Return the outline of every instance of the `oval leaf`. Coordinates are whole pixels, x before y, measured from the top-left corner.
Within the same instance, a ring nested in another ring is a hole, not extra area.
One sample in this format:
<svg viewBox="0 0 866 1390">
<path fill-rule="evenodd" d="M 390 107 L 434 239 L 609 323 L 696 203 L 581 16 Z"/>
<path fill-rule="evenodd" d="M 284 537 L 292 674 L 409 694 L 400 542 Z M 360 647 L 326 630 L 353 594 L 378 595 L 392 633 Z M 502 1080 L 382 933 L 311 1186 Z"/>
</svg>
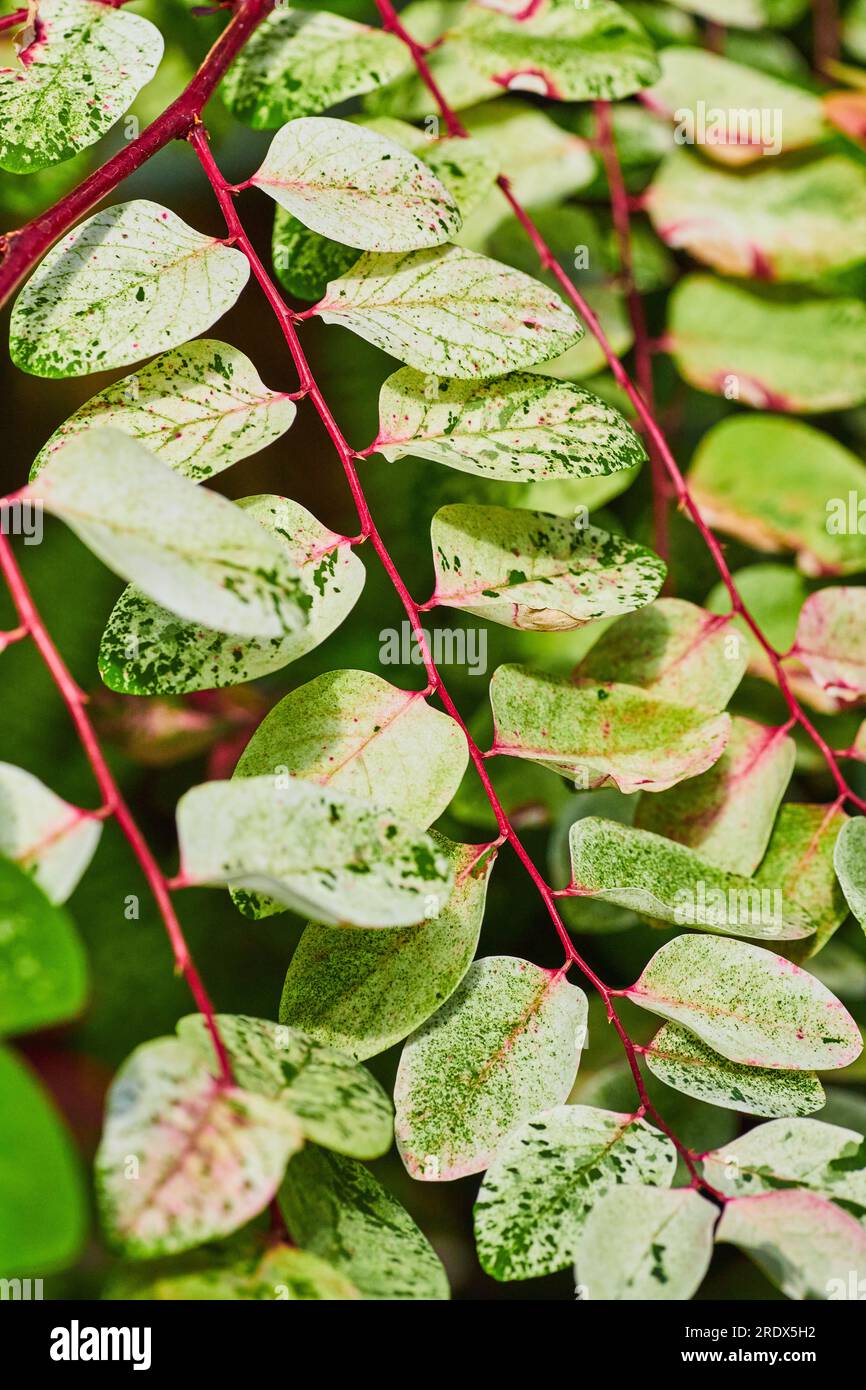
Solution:
<svg viewBox="0 0 866 1390">
<path fill-rule="evenodd" d="M 748 1133 L 705 1156 L 703 1161 L 706 1178 L 722 1192 L 734 1197 L 750 1196 L 778 1189 L 795 1187 L 812 1191 L 836 1201 L 861 1221 L 866 1214 L 866 1139 L 856 1131 L 812 1119 L 776 1119 L 752 1129 Z"/>
<path fill-rule="evenodd" d="M 848 906 L 862 927 L 866 930 L 866 818 L 858 817 L 848 821 L 841 829 L 834 847 L 834 867 Z"/>
<path fill-rule="evenodd" d="M 575 1273 L 582 1299 L 640 1301 L 689 1300 L 697 1290 L 709 1268 L 713 1247 L 713 1230 L 718 1213 L 717 1208 L 691 1189 L 671 1191 L 643 1184 L 611 1189 L 594 1204 L 577 1238 Z"/>
<path fill-rule="evenodd" d="M 0 854 L 14 861 L 29 874 L 51 903 L 62 903 L 70 896 L 95 853 L 102 827 L 99 819 L 58 797 L 30 773 L 9 763 L 0 763 Z"/>
<path fill-rule="evenodd" d="M 796 658 L 806 667 L 813 679 L 833 700 L 846 703 L 866 698 L 866 590 L 852 587 L 826 588 L 808 597 L 801 610 L 795 643 L 790 655 Z"/>
<path fill-rule="evenodd" d="M 866 1277 L 866 1230 L 860 1223 L 826 1199 L 804 1191 L 782 1191 L 731 1200 L 727 1203 L 716 1233 L 717 1241 L 730 1243 L 745 1251 L 772 1282 L 791 1299 L 856 1299 Z"/>
<path fill-rule="evenodd" d="M 662 1082 L 683 1094 L 722 1108 L 763 1116 L 782 1116 L 805 1115 L 821 1109 L 825 1102 L 825 1093 L 815 1073 L 804 1071 L 790 1072 L 735 1063 L 724 1058 L 679 1025 L 666 1022 L 643 1052 L 649 1070 Z"/>
</svg>

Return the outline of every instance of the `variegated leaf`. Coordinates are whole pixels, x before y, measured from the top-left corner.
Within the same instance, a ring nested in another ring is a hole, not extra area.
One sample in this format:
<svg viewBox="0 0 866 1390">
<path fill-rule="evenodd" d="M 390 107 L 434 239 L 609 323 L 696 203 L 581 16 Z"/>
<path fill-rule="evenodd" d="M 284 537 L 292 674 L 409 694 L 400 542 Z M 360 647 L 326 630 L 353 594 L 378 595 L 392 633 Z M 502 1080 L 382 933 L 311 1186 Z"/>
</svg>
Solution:
<svg viewBox="0 0 866 1390">
<path fill-rule="evenodd" d="M 856 1299 L 866 1277 L 866 1230 L 862 1224 L 828 1200 L 806 1191 L 775 1191 L 751 1197 L 733 1199 L 727 1203 L 716 1233 L 717 1241 L 730 1243 L 745 1251 L 773 1283 L 791 1299 Z"/>
<path fill-rule="evenodd" d="M 100 819 L 61 799 L 28 771 L 3 761 L 0 765 L 0 854 L 17 863 L 34 881 L 52 903 L 62 903 L 70 896 L 96 851 L 102 828 Z"/>
<path fill-rule="evenodd" d="M 848 703 L 866 698 L 866 590 L 853 587 L 831 587 L 809 596 L 800 613 L 795 642 L 790 654 L 804 665 L 818 686 L 833 700 Z"/>
<path fill-rule="evenodd" d="M 719 1107 L 745 1113 L 771 1117 L 806 1115 L 821 1109 L 825 1103 L 825 1094 L 818 1077 L 811 1071 L 790 1071 L 746 1065 L 724 1058 L 683 1027 L 669 1022 L 662 1027 L 642 1052 L 648 1068 L 662 1082 L 683 1094 Z"/>
<path fill-rule="evenodd" d="M 773 1120 L 752 1129 L 744 1135 L 703 1157 L 704 1171 L 709 1181 L 722 1192 L 733 1197 L 752 1196 L 782 1188 L 802 1188 L 834 1200 L 859 1219 L 866 1217 L 866 1141 L 861 1133 L 815 1119 L 786 1118 Z"/>
<path fill-rule="evenodd" d="M 866 818 L 860 816 L 850 820 L 842 826 L 834 847 L 834 868 L 848 906 L 862 927 L 866 930 Z"/>
<path fill-rule="evenodd" d="M 602 1300 L 635 1301 L 688 1300 L 697 1291 L 708 1269 L 713 1251 L 713 1230 L 718 1214 L 717 1208 L 698 1193 L 686 1188 L 670 1190 L 644 1184 L 612 1188 L 593 1205 L 578 1235 L 575 1258 L 575 1274 L 581 1298 L 591 1301 Z"/>
</svg>

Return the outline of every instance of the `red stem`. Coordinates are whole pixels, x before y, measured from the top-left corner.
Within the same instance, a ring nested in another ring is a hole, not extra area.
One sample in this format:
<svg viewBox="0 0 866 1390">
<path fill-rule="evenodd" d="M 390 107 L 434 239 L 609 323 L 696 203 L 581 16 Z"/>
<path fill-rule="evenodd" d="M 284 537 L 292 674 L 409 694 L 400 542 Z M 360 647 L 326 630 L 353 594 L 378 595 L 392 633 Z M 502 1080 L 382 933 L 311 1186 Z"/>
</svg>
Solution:
<svg viewBox="0 0 866 1390">
<path fill-rule="evenodd" d="M 813 18 L 813 58 L 815 69 L 820 73 L 824 71 L 827 63 L 839 57 L 839 30 L 837 0 L 812 0 Z"/>
</svg>

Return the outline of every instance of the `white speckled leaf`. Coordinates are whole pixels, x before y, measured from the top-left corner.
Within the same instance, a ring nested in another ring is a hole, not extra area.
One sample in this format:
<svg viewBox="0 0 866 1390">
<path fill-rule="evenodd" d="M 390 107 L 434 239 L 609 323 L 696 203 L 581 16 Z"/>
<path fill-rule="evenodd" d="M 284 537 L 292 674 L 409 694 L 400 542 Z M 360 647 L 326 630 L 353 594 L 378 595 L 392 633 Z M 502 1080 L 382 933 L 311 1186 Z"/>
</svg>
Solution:
<svg viewBox="0 0 866 1390">
<path fill-rule="evenodd" d="M 279 1197 L 289 1228 L 297 1239 L 348 1277 L 368 1300 L 406 1301 L 411 1300 L 448 1300 L 449 1290 L 446 1273 L 435 1251 L 404 1208 L 362 1163 L 309 1145 L 290 1162 Z"/>
<path fill-rule="evenodd" d="M 161 32 L 145 18 L 92 0 L 40 0 L 13 65 L 0 70 L 0 168 L 22 175 L 63 161 L 99 139 L 126 111 L 141 88 L 153 78 L 164 52 Z"/>
<path fill-rule="evenodd" d="M 833 862 L 835 842 L 847 819 L 845 813 L 832 805 L 785 802 L 780 808 L 768 849 L 756 876 L 767 887 L 780 890 L 787 903 L 796 904 L 809 915 L 816 926 L 815 935 L 787 953 L 799 962 L 818 953 L 826 944 L 847 916 L 846 902 L 835 877 Z"/>
<path fill-rule="evenodd" d="M 420 371 L 467 379 L 501 376 L 513 369 L 536 365 L 560 354 L 582 337 L 583 327 L 560 296 L 535 279 L 478 253 L 450 245 L 402 254 L 364 254 L 348 273 L 332 281 L 315 311 L 325 322 L 343 325 L 371 343 Z"/>
<path fill-rule="evenodd" d="M 379 1157 L 389 1149 L 394 1135 L 391 1101 L 370 1073 L 350 1058 L 295 1029 L 271 1021 L 243 1015 L 217 1015 L 217 1025 L 228 1052 L 235 1080 L 245 1089 L 268 1097 L 284 1106 L 298 1120 L 305 1138 L 341 1153 L 365 1160 Z M 193 1014 L 181 1020 L 176 1027 L 180 1041 L 195 1047 L 207 1060 L 212 1053 L 212 1042 L 203 1015 Z"/>
<path fill-rule="evenodd" d="M 708 928 L 726 935 L 769 940 L 797 940 L 815 933 L 816 923 L 796 900 L 785 896 L 773 877 L 769 889 L 762 874 L 752 878 L 725 871 L 687 847 L 653 833 L 599 817 L 583 817 L 572 826 L 569 836 L 573 883 L 591 895 L 668 923 Z"/>
<path fill-rule="evenodd" d="M 705 1156 L 703 1161 L 706 1178 L 719 1190 L 733 1197 L 750 1196 L 782 1188 L 802 1188 L 835 1200 L 860 1221 L 866 1216 L 866 1140 L 859 1132 L 815 1119 L 779 1118 L 755 1127 L 746 1134 Z"/>
<path fill-rule="evenodd" d="M 709 716 L 703 710 L 659 698 L 650 692 L 629 685 L 607 684 L 575 686 L 572 682 L 510 664 L 496 669 L 490 683 L 490 697 L 495 723 L 495 751 L 500 754 L 529 759 L 573 779 L 581 790 L 612 785 L 627 793 L 645 789 L 663 790 L 705 771 L 722 755 L 729 735 L 730 721 L 728 714 Z"/>
<path fill-rule="evenodd" d="M 795 642 L 790 655 L 802 662 L 816 683 L 834 700 L 846 703 L 866 698 L 866 590 L 853 587 L 831 587 L 810 595 L 804 604 L 800 614 Z"/>
<path fill-rule="evenodd" d="M 506 1139 L 486 1175 L 475 1204 L 475 1233 L 480 1262 L 487 1273 L 500 1280 L 526 1279 L 551 1273 L 571 1265 L 579 1232 L 595 1201 L 620 1183 L 646 1183 L 668 1186 L 673 1179 L 677 1156 L 671 1140 L 643 1121 L 628 1115 L 581 1105 L 561 1105 L 546 1112 L 536 1113 Z"/>
<path fill-rule="evenodd" d="M 140 441 L 164 463 L 198 483 L 278 440 L 293 423 L 297 409 L 287 394 L 269 390 L 261 381 L 252 362 L 240 350 L 216 340 L 200 339 L 167 353 L 92 397 L 56 430 L 38 454 L 31 471 L 31 480 L 64 442 L 90 428 L 107 425 L 119 429 Z"/>
<path fill-rule="evenodd" d="M 0 856 L 0 1036 L 13 1036 L 63 1023 L 79 1014 L 86 1000 L 88 988 L 87 958 L 73 922 L 64 908 L 50 901 L 39 886 L 15 863 Z"/>
<path fill-rule="evenodd" d="M 497 853 L 488 846 L 455 844 L 432 832 L 455 867 L 455 884 L 447 903 L 437 917 L 413 927 L 376 932 L 310 924 L 305 929 L 288 968 L 280 1006 L 280 1021 L 300 1028 L 318 1040 L 361 1060 L 386 1050 L 424 1022 L 450 997 L 470 966 L 477 947 L 485 905 L 487 884 Z"/>
<path fill-rule="evenodd" d="M 59 450 L 20 495 L 42 503 L 48 511 L 60 517 L 105 564 L 180 617 L 231 633 L 276 638 L 307 625 L 309 604 L 299 572 L 284 545 L 235 504 L 177 474 L 129 436 L 108 427 L 77 436 Z"/>
<path fill-rule="evenodd" d="M 843 827 L 837 838 L 834 850 L 834 867 L 848 906 L 862 927 L 866 930 L 866 818 L 861 816 L 849 820 Z"/>
<path fill-rule="evenodd" d="M 62 903 L 70 896 L 92 858 L 100 838 L 102 826 L 99 820 L 59 797 L 28 771 L 9 763 L 0 762 L 0 854 L 16 862 L 34 881 L 52 903 Z"/>
<path fill-rule="evenodd" d="M 344 120 L 312 117 L 290 121 L 276 133 L 265 160 L 251 181 L 306 226 L 345 245 L 378 252 L 397 252 L 439 245 L 456 235 L 462 220 L 454 199 L 427 166 L 402 146 L 376 132 Z"/>
<path fill-rule="evenodd" d="M 101 678 L 113 690 L 132 695 L 177 694 L 236 685 L 276 671 L 318 646 L 338 627 L 357 602 L 365 581 L 365 567 L 348 539 L 331 532 L 299 504 L 288 499 L 266 495 L 239 500 L 237 506 L 274 537 L 298 571 L 300 582 L 299 602 L 305 610 L 305 625 L 283 636 L 263 639 L 228 633 L 184 622 L 131 586 L 121 595 L 110 615 L 100 644 L 99 667 Z"/>
<path fill-rule="evenodd" d="M 650 1072 L 665 1084 L 686 1095 L 713 1105 L 750 1114 L 774 1117 L 811 1114 L 825 1105 L 825 1092 L 815 1072 L 782 1070 L 749 1066 L 732 1062 L 715 1052 L 692 1033 L 674 1023 L 666 1023 L 650 1042 L 643 1055 Z"/>
<path fill-rule="evenodd" d="M 635 466 L 646 458 L 643 444 L 619 412 L 579 385 L 525 373 L 511 373 L 487 384 L 431 377 L 406 367 L 385 380 L 379 397 L 379 431 L 374 450 L 390 461 L 409 456 L 428 459 L 471 474 L 502 481 L 529 482 L 560 478 L 579 478 L 608 474 Z"/>
<path fill-rule="evenodd" d="M 585 1041 L 587 1006 L 585 993 L 568 983 L 564 975 L 513 957 L 501 956 L 477 960 L 446 1004 L 406 1041 L 395 1081 L 396 1138 L 403 1161 L 411 1176 L 424 1181 L 447 1181 L 486 1169 L 507 1135 L 538 1109 L 562 1103 L 570 1092 Z"/>
<path fill-rule="evenodd" d="M 778 1191 L 728 1201 L 717 1230 L 716 1241 L 730 1243 L 745 1251 L 774 1284 L 791 1299 L 857 1299 L 866 1273 L 866 1230 L 862 1224 L 828 1200 L 806 1191 Z"/>
<path fill-rule="evenodd" d="M 235 117 L 258 129 L 276 128 L 291 118 L 313 114 L 389 81 L 410 64 L 405 48 L 395 36 L 325 11 L 305 11 L 281 5 L 257 28 L 222 83 L 221 94 Z"/>
<path fill-rule="evenodd" d="M 682 935 L 667 943 L 653 956 L 634 986 L 625 991 L 626 997 L 651 1012 L 680 1023 L 729 1060 L 751 1066 L 798 1070 L 829 1070 L 846 1066 L 860 1055 L 863 1045 L 859 1029 L 847 1010 L 819 980 L 786 959 L 760 947 L 718 936 Z"/>
<path fill-rule="evenodd" d="M 241 252 L 194 230 L 169 209 L 142 199 L 107 207 L 77 226 L 48 253 L 16 298 L 10 322 L 10 348 L 13 361 L 24 371 L 43 377 L 68 377 L 125 366 L 183 343 L 206 330 L 233 306 L 247 282 L 250 264 Z"/>
<path fill-rule="evenodd" d="M 644 1185 L 632 1185 L 611 1189 L 594 1204 L 577 1238 L 575 1274 L 581 1298 L 591 1301 L 602 1300 L 633 1301 L 689 1300 L 697 1290 L 709 1268 L 713 1247 L 713 1229 L 719 1210 L 698 1193 L 686 1188 L 670 1190 Z"/>
<path fill-rule="evenodd" d="M 109 1091 L 103 1138 L 95 1160 L 97 1193 L 103 1223 L 110 1242 L 134 1259 L 182 1252 L 212 1238 L 227 1235 L 257 1215 L 275 1195 L 290 1155 L 302 1146 L 304 1136 L 297 1120 L 279 1103 L 215 1079 L 197 1050 L 173 1038 L 162 1038 L 139 1047 L 123 1064 Z"/>
<path fill-rule="evenodd" d="M 425 833 L 401 822 L 381 805 L 279 774 L 205 783 L 186 792 L 176 808 L 182 874 L 190 883 L 227 885 L 269 895 L 296 912 L 326 923 L 371 927 L 404 926 L 417 923 L 441 910 L 453 886 L 453 871 L 435 842 Z M 247 911 L 246 897 L 236 892 L 236 904 Z M 254 902 L 248 915 L 257 916 Z"/>
</svg>

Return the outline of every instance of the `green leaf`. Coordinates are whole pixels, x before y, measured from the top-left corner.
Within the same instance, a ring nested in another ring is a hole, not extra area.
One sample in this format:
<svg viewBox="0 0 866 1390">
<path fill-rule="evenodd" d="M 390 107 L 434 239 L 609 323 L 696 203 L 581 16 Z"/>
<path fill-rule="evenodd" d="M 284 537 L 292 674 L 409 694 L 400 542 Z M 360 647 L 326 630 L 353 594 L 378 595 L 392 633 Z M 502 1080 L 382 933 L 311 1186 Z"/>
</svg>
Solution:
<svg viewBox="0 0 866 1390">
<path fill-rule="evenodd" d="M 848 820 L 842 827 L 834 845 L 834 867 L 848 906 L 862 927 L 866 930 L 866 818 L 861 816 Z"/>
<path fill-rule="evenodd" d="M 0 1152 L 0 1273 L 4 1277 L 12 1275 L 44 1275 L 74 1263 L 80 1252 L 87 1232 L 87 1194 L 75 1148 L 54 1106 L 27 1066 L 12 1051 L 0 1047 L 0 1131 L 4 1136 Z"/>
<path fill-rule="evenodd" d="M 766 855 L 756 877 L 764 884 L 780 890 L 785 900 L 807 912 L 817 927 L 815 936 L 792 952 L 795 959 L 801 960 L 820 951 L 847 916 L 846 902 L 834 875 L 833 858 L 836 839 L 847 818 L 844 812 L 830 805 L 813 805 L 788 802 L 781 807 Z"/>
<path fill-rule="evenodd" d="M 234 116 L 257 129 L 276 128 L 292 118 L 317 113 L 356 95 L 368 92 L 397 75 L 409 63 L 407 52 L 396 37 L 328 12 L 301 10 L 280 6 L 253 33 L 223 81 L 221 93 Z"/>
<path fill-rule="evenodd" d="M 497 668 L 490 682 L 490 697 L 495 723 L 495 753 L 534 761 L 574 780 L 581 790 L 612 785 L 627 793 L 645 789 L 662 790 L 705 771 L 722 755 L 729 735 L 730 722 L 728 714 L 711 715 L 685 704 L 676 704 L 629 685 L 607 684 L 576 686 L 571 682 L 511 664 Z"/>
<path fill-rule="evenodd" d="M 506 1136 L 538 1109 L 563 1103 L 571 1089 L 585 1040 L 587 1003 L 584 993 L 567 982 L 562 971 L 550 971 L 513 957 L 499 956 L 477 960 L 445 1005 L 408 1039 L 403 1050 L 395 1084 L 396 1138 L 403 1161 L 411 1176 L 424 1181 L 446 1181 L 485 1170 L 492 1161 Z"/>
<path fill-rule="evenodd" d="M 589 1300 L 661 1301 L 690 1299 L 701 1284 L 711 1261 L 717 1207 L 690 1189 L 666 1190 L 644 1184 L 612 1188 L 595 1203 L 577 1237 L 575 1273 L 581 1298 Z"/>
<path fill-rule="evenodd" d="M 717 763 L 700 776 L 691 779 L 666 792 L 643 796 L 638 804 L 634 823 L 639 829 L 680 842 L 720 868 L 742 876 L 754 873 L 766 850 L 778 809 L 793 771 L 796 754 L 795 742 L 776 728 L 769 728 L 738 716 L 732 716 L 729 742 Z"/>
<path fill-rule="evenodd" d="M 745 1251 L 771 1281 L 791 1299 L 857 1299 L 866 1273 L 866 1230 L 863 1225 L 829 1201 L 805 1191 L 782 1191 L 731 1200 L 727 1203 L 716 1233 L 716 1241 L 730 1243 Z"/>
<path fill-rule="evenodd" d="M 96 1157 L 97 1194 L 104 1228 L 111 1243 L 132 1259 L 182 1252 L 215 1237 L 230 1234 L 265 1208 L 280 1184 L 288 1158 L 304 1143 L 300 1124 L 281 1104 L 214 1078 L 196 1048 L 171 1038 L 161 1038 L 138 1047 L 121 1067 L 109 1091 L 103 1139 Z M 211 1181 L 203 1182 L 201 1174 L 211 1172 Z"/>
<path fill-rule="evenodd" d="M 24 371 L 40 377 L 61 378 L 121 367 L 181 344 L 203 332 L 235 304 L 249 277 L 249 262 L 241 252 L 192 229 L 174 213 L 148 200 L 140 199 L 106 208 L 77 226 L 48 253 L 17 296 L 10 321 L 10 349 L 13 362 Z"/>
<path fill-rule="evenodd" d="M 204 623 L 225 632 L 262 637 L 280 637 L 307 625 L 309 601 L 299 572 L 279 538 L 269 535 L 253 518 L 218 494 L 198 487 L 163 464 L 132 438 L 112 428 L 100 428 L 75 438 L 58 451 L 19 496 L 31 498 L 62 519 L 100 560 L 121 576 L 136 583 L 151 598 L 191 622 Z"/>
<path fill-rule="evenodd" d="M 626 616 L 601 635 L 575 673 L 581 680 L 622 682 L 640 688 L 657 697 L 684 705 L 693 705 L 712 715 L 724 710 L 742 678 L 747 661 L 730 622 L 680 599 L 664 598 L 636 613 Z"/>
<path fill-rule="evenodd" d="M 72 921 L 64 909 L 51 903 L 34 880 L 13 862 L 0 858 L 0 1037 L 37 1030 L 63 1022 L 77 1015 L 83 1007 L 87 992 L 87 969 L 85 955 Z"/>
<path fill-rule="evenodd" d="M 36 457 L 31 472 L 31 481 L 66 440 L 97 426 L 110 425 L 137 439 L 166 464 L 198 483 L 264 448 L 282 436 L 295 420 L 296 407 L 287 394 L 270 391 L 261 381 L 252 362 L 238 349 L 216 340 L 200 339 L 158 357 L 135 373 L 112 384 L 86 402 L 55 431 Z"/>
<path fill-rule="evenodd" d="M 761 29 L 766 26 L 776 26 L 786 28 L 800 18 L 807 6 L 807 0 L 668 0 L 669 3 L 718 23 L 744 29 Z"/>
<path fill-rule="evenodd" d="M 866 535 L 858 530 L 856 508 L 853 528 L 849 523 L 850 495 L 866 496 L 866 469 L 860 459 L 829 435 L 805 423 L 769 415 L 738 415 L 723 420 L 702 436 L 687 481 L 708 525 L 738 537 L 752 548 L 771 553 L 794 551 L 798 568 L 806 575 L 846 574 L 866 570 Z M 790 571 L 758 565 L 739 572 L 737 579 L 755 573 L 747 601 L 764 628 L 766 618 L 773 622 L 774 632 L 767 635 L 779 651 L 787 651 L 793 642 L 796 616 L 807 593 Z M 752 464 L 756 457 L 762 461 L 759 469 Z"/>
<path fill-rule="evenodd" d="M 634 986 L 623 993 L 643 1009 L 680 1023 L 729 1060 L 749 1066 L 799 1070 L 829 1070 L 846 1066 L 858 1057 L 863 1047 L 859 1029 L 847 1010 L 818 979 L 779 955 L 744 942 L 711 935 L 682 935 L 664 945 L 651 959 Z"/>
<path fill-rule="evenodd" d="M 684 380 L 699 389 L 763 409 L 813 413 L 854 406 L 866 398 L 866 306 L 858 299 L 807 298 L 790 301 L 704 275 L 687 275 L 670 296 L 666 343 Z"/>
<path fill-rule="evenodd" d="M 704 1171 L 708 1180 L 721 1191 L 732 1197 L 750 1196 L 779 1189 L 798 1188 L 812 1191 L 836 1201 L 859 1220 L 866 1216 L 866 1139 L 856 1131 L 813 1119 L 787 1118 L 774 1120 L 758 1126 L 739 1138 L 704 1156 Z"/>
<path fill-rule="evenodd" d="M 527 1279 L 564 1269 L 572 1263 L 581 1228 L 595 1202 L 619 1184 L 671 1184 L 677 1157 L 670 1139 L 635 1117 L 582 1105 L 561 1105 L 531 1117 L 507 1138 L 486 1175 L 475 1205 L 475 1233 L 480 1262 L 487 1273 L 500 1280 Z"/>
<path fill-rule="evenodd" d="M 481 73 L 470 60 L 465 46 L 452 33 L 467 8 L 461 0 L 413 0 L 400 13 L 400 21 L 414 39 L 424 45 L 431 45 L 431 50 L 426 56 L 429 69 L 446 102 L 452 110 L 461 110 L 475 102 L 488 100 L 498 95 L 502 88 Z M 425 118 L 436 105 L 425 82 L 411 62 L 406 72 L 367 96 L 364 105 L 372 113 L 411 118 Z"/>
<path fill-rule="evenodd" d="M 762 163 L 747 172 L 726 170 L 708 163 L 693 152 L 682 147 L 664 161 L 645 197 L 645 206 L 660 237 L 672 248 L 682 250 L 724 274 L 780 281 L 808 282 L 861 261 L 866 229 L 866 171 L 860 163 L 842 154 L 818 155 L 797 166 Z"/>
<path fill-rule="evenodd" d="M 304 1245 L 336 1267 L 359 1288 L 366 1299 L 396 1301 L 449 1299 L 448 1280 L 441 1263 L 428 1241 L 402 1206 L 361 1163 L 309 1145 L 290 1162 L 279 1197 L 289 1228 Z"/>
<path fill-rule="evenodd" d="M 679 925 L 706 927 L 726 935 L 773 940 L 797 940 L 815 933 L 816 923 L 805 908 L 786 894 L 773 876 L 768 883 L 762 871 L 755 879 L 725 871 L 687 847 L 647 831 L 597 817 L 584 817 L 573 825 L 570 835 L 573 883 L 584 892 L 648 916 Z"/>
<path fill-rule="evenodd" d="M 437 913 L 446 901 L 453 883 L 453 872 L 435 842 L 423 832 L 401 822 L 388 809 L 360 798 L 276 774 L 205 783 L 186 792 L 177 807 L 182 877 L 191 884 L 224 884 L 269 895 L 296 912 L 326 923 L 370 927 L 409 926 Z M 257 916 L 256 904 L 236 893 L 235 903 L 250 916 Z"/>
<path fill-rule="evenodd" d="M 63 800 L 30 773 L 10 763 L 0 762 L 0 854 L 17 863 L 52 903 L 62 903 L 70 896 L 93 857 L 101 835 L 101 822 L 89 813 Z"/>
<path fill-rule="evenodd" d="M 724 163 L 739 165 L 815 144 L 825 138 L 827 132 L 820 100 L 815 94 L 699 47 L 671 46 L 660 54 L 662 78 L 642 97 L 652 111 L 676 121 L 678 136 L 682 143 L 697 143 L 709 157 Z"/>
<path fill-rule="evenodd" d="M 99 139 L 127 110 L 142 87 L 154 76 L 163 54 L 163 39 L 158 29 L 145 18 L 90 0 L 41 0 L 38 9 L 28 13 L 28 26 L 14 66 L 0 70 L 0 168 L 19 174 L 33 172 L 65 160 Z"/>
<path fill-rule="evenodd" d="M 535 511 L 456 504 L 440 508 L 432 518 L 431 533 L 436 584 L 433 600 L 441 606 L 458 608 L 509 627 L 555 632 L 581 626 L 599 619 L 614 617 L 652 601 L 659 592 L 666 573 L 665 562 L 644 547 L 576 520 Z"/>
<path fill-rule="evenodd" d="M 363 1296 L 353 1284 L 330 1265 L 307 1251 L 281 1246 L 263 1250 L 260 1243 L 251 1243 L 249 1249 L 232 1253 L 231 1259 L 210 1247 L 193 1255 L 165 1262 L 161 1273 L 144 1280 L 127 1277 L 113 1293 L 114 1297 L 129 1300 L 164 1301 L 339 1301 L 358 1300 Z"/>
<path fill-rule="evenodd" d="M 408 455 L 423 458 L 478 476 L 516 482 L 591 477 L 633 467 L 645 459 L 644 446 L 620 413 L 580 386 L 526 373 L 512 373 L 487 384 L 432 378 L 405 367 L 385 380 L 379 397 L 379 432 L 373 448 L 390 462 Z"/>
<path fill-rule="evenodd" d="M 476 950 L 484 912 L 487 884 L 497 853 L 488 846 L 454 844 L 433 833 L 455 868 L 455 885 L 440 915 L 415 927 L 373 931 L 310 924 L 305 929 L 288 968 L 280 1006 L 280 1020 L 360 1060 L 378 1054 L 398 1042 L 429 1018 L 451 995 L 467 972 Z"/>
<path fill-rule="evenodd" d="M 866 697 L 866 590 L 852 587 L 831 587 L 809 596 L 800 612 L 795 643 L 791 654 L 801 661 L 818 686 L 834 701 L 846 704 Z"/>
<path fill-rule="evenodd" d="M 379 1157 L 390 1148 L 393 1135 L 392 1108 L 388 1097 L 371 1074 L 348 1057 L 291 1027 L 247 1016 L 219 1014 L 216 1025 L 227 1049 L 235 1079 L 241 1087 L 279 1102 L 298 1121 L 306 1139 L 350 1156 L 369 1159 Z M 181 1019 L 177 1026 L 179 1039 L 199 1051 L 207 1063 L 213 1056 L 213 1046 L 204 1016 L 198 1013 Z"/>
<path fill-rule="evenodd" d="M 298 602 L 305 610 L 306 623 L 295 631 L 271 639 L 241 636 L 179 621 L 175 614 L 155 603 L 132 585 L 121 595 L 111 613 L 99 648 L 99 675 L 110 688 L 124 694 L 185 693 L 240 684 L 278 670 L 320 645 L 343 621 L 358 600 L 365 581 L 365 569 L 348 539 L 331 532 L 301 505 L 288 499 L 266 495 L 239 500 L 237 506 L 276 540 L 288 562 L 296 568 L 300 578 Z"/>
<path fill-rule="evenodd" d="M 288 122 L 275 135 L 265 160 L 251 181 L 312 230 L 348 245 L 372 251 L 397 252 L 438 245 L 452 238 L 460 228 L 462 218 L 451 195 L 423 162 L 395 142 L 357 124 L 329 118 L 309 117 Z"/>
<path fill-rule="evenodd" d="M 750 1114 L 765 1116 L 806 1115 L 822 1108 L 825 1102 L 824 1091 L 815 1073 L 807 1071 L 785 1071 L 740 1064 L 727 1060 L 679 1025 L 667 1022 L 654 1037 L 643 1054 L 650 1071 L 660 1080 L 677 1091 L 713 1105 Z"/>
<path fill-rule="evenodd" d="M 472 251 L 451 245 L 397 255 L 365 253 L 347 274 L 331 282 L 315 311 L 325 322 L 340 324 L 418 370 L 466 379 L 501 376 L 512 369 L 530 366 L 556 356 L 582 336 L 582 326 L 560 297 L 530 277 Z"/>
</svg>

